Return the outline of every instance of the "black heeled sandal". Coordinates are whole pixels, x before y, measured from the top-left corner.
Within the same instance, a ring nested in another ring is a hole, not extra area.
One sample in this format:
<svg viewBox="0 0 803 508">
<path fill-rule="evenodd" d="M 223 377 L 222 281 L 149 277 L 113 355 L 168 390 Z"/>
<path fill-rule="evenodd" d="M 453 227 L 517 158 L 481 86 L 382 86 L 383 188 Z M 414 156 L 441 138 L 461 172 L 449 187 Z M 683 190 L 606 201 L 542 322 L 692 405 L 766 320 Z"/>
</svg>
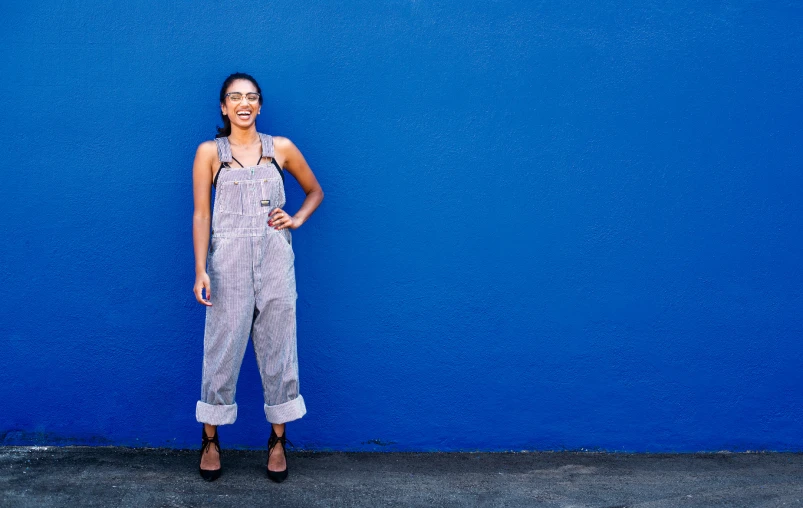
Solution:
<svg viewBox="0 0 803 508">
<path fill-rule="evenodd" d="M 270 455 L 277 443 L 281 443 L 283 451 L 285 455 L 285 460 L 287 461 L 285 442 L 290 440 L 286 440 L 286 430 L 281 437 L 278 436 L 273 428 L 271 428 L 271 434 L 268 443 L 268 461 L 266 465 L 267 476 L 275 482 L 279 483 L 285 480 L 288 475 L 288 466 L 282 471 L 271 471 L 268 467 Z M 294 446 L 292 442 L 289 443 Z"/>
<path fill-rule="evenodd" d="M 215 433 L 213 437 L 208 437 L 203 426 L 202 428 L 202 446 L 200 452 L 201 458 L 211 445 L 214 444 L 217 451 L 220 455 L 220 446 L 219 444 L 217 428 L 215 429 Z M 222 469 L 222 467 L 215 470 L 209 470 L 201 469 L 199 465 L 199 471 L 202 478 L 207 481 L 213 481 L 220 477 Z"/>
</svg>

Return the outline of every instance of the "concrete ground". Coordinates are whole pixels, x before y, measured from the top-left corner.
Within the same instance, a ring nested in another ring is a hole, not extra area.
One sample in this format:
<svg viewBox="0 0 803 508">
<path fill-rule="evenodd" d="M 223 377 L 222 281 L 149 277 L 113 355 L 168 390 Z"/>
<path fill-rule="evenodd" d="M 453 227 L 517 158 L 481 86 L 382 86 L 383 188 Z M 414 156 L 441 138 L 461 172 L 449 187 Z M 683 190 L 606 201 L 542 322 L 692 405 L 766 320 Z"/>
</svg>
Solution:
<svg viewBox="0 0 803 508">
<path fill-rule="evenodd" d="M 67 506 L 72 507 L 111 506 L 134 507 L 187 506 L 244 507 L 259 506 L 303 507 L 332 506 L 424 506 L 428 507 L 477 506 L 635 507 L 803 506 L 803 454 L 779 453 L 652 454 L 576 453 L 320 453 L 287 451 L 291 475 L 283 484 L 274 484 L 264 474 L 265 451 L 223 450 L 223 476 L 212 484 L 202 480 L 197 472 L 198 452 L 163 449 L 136 449 L 109 447 L 0 447 L 0 506 L 29 507 Z"/>
</svg>

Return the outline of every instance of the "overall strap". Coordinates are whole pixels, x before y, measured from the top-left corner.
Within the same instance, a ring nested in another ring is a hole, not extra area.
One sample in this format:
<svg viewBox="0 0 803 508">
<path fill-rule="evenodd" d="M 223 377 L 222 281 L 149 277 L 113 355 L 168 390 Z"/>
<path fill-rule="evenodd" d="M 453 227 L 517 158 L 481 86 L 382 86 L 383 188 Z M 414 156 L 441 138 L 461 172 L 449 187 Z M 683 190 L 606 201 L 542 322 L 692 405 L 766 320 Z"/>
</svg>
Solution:
<svg viewBox="0 0 803 508">
<path fill-rule="evenodd" d="M 223 163 L 228 163 L 232 162 L 232 156 L 231 147 L 229 142 L 228 137 L 220 137 L 215 139 L 217 146 L 218 152 L 218 156 L 219 160 Z"/>
<path fill-rule="evenodd" d="M 273 141 L 273 137 L 270 135 L 259 133 L 262 140 L 262 145 L 263 157 L 270 157 L 273 165 L 275 166 L 282 179 L 283 183 L 285 179 L 285 175 L 283 169 L 279 165 L 275 158 L 275 155 Z"/>
<path fill-rule="evenodd" d="M 272 136 L 266 134 L 258 133 L 261 139 L 262 143 L 262 156 L 267 157 L 274 158 L 274 149 Z"/>
</svg>

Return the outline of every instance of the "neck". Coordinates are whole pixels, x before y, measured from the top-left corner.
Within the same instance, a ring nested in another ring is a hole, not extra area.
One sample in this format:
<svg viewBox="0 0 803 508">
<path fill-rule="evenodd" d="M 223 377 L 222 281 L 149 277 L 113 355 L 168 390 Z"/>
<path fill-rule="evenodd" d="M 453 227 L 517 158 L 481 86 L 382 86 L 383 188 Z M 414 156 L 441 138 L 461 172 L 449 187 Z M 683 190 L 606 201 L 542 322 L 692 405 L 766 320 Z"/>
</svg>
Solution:
<svg viewBox="0 0 803 508">
<path fill-rule="evenodd" d="M 233 125 L 231 127 L 231 134 L 229 135 L 229 139 L 232 144 L 239 145 L 250 145 L 259 142 L 259 137 L 255 125 L 253 125 L 246 129 Z"/>
</svg>

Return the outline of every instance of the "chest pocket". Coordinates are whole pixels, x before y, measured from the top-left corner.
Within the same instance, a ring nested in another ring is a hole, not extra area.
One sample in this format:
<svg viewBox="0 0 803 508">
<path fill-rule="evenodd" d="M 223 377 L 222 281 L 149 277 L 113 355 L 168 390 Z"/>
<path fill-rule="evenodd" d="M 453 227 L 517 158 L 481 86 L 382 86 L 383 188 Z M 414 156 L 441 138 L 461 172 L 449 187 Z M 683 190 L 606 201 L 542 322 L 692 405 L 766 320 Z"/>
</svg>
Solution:
<svg viewBox="0 0 803 508">
<path fill-rule="evenodd" d="M 249 216 L 267 215 L 273 208 L 284 206 L 284 196 L 283 189 L 278 179 L 255 179 L 253 180 L 238 180 L 222 182 L 217 190 L 216 201 L 217 199 L 216 209 L 224 213 Z"/>
<path fill-rule="evenodd" d="M 215 193 L 215 202 L 214 211 L 217 212 L 240 215 L 244 215 L 244 210 L 242 197 L 240 189 L 241 185 L 240 181 L 232 180 L 218 183 Z"/>
</svg>

